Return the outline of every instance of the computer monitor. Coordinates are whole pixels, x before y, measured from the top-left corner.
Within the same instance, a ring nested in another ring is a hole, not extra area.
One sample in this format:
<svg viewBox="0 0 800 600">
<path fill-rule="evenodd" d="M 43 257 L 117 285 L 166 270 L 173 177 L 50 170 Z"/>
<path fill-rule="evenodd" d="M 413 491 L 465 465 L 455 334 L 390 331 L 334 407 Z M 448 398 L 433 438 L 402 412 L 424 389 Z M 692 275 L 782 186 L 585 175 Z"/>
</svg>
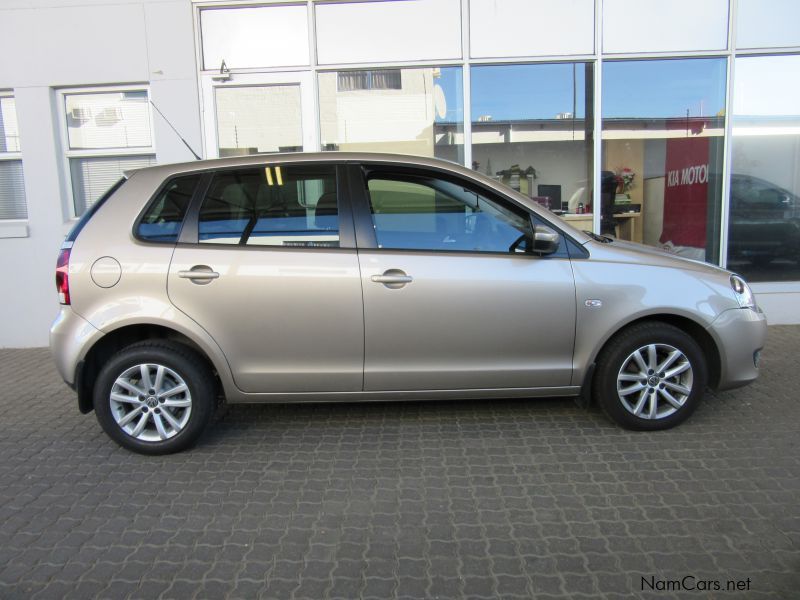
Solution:
<svg viewBox="0 0 800 600">
<path fill-rule="evenodd" d="M 561 209 L 562 196 L 561 191 L 562 185 L 539 184 L 537 190 L 537 195 L 541 197 L 550 197 L 550 205 L 551 209 Z"/>
</svg>

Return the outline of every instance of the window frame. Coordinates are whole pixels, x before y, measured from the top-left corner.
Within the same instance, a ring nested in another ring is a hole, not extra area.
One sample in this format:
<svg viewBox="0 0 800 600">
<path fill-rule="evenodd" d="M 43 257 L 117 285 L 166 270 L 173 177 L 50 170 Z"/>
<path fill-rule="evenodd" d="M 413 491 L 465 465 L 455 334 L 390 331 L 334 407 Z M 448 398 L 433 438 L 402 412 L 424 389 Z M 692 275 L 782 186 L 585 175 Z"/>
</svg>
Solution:
<svg viewBox="0 0 800 600">
<path fill-rule="evenodd" d="M 202 176 L 187 209 L 179 234 L 177 245 L 183 247 L 201 248 L 210 250 L 283 251 L 352 251 L 356 249 L 356 238 L 354 230 L 353 213 L 350 198 L 350 178 L 344 163 L 329 160 L 315 161 L 301 161 L 279 162 L 247 163 L 223 167 L 174 173 L 156 191 L 148 201 L 145 207 L 137 218 L 134 227 L 134 232 L 147 210 L 156 199 L 166 185 L 175 178 L 200 173 Z M 310 167 L 321 166 L 333 167 L 335 171 L 339 228 L 339 246 L 324 247 L 318 246 L 275 246 L 250 244 L 218 244 L 199 241 L 199 216 L 203 201 L 213 182 L 216 175 L 230 171 L 272 168 Z M 146 241 L 136 238 L 139 242 L 148 244 L 159 243 Z M 176 245 L 170 241 L 167 245 Z"/>
<path fill-rule="evenodd" d="M 9 162 L 18 161 L 22 167 L 23 185 L 23 190 L 25 180 L 23 158 L 21 148 L 21 136 L 18 136 L 18 144 L 21 149 L 14 151 L 4 151 L 0 152 L 0 161 Z M 23 197 L 26 216 L 23 218 L 0 218 L 0 223 L 27 223 L 30 217 L 27 205 L 27 197 Z M 13 90 L 0 90 L 0 98 L 11 98 L 15 100 L 15 114 L 16 112 L 16 97 Z M 17 114 L 17 123 L 19 122 L 18 116 Z"/>
<path fill-rule="evenodd" d="M 392 253 L 418 253 L 457 256 L 491 256 L 532 260 L 570 259 L 569 248 L 580 245 L 552 220 L 508 196 L 483 185 L 479 182 L 465 176 L 442 169 L 420 165 L 371 162 L 363 162 L 351 167 L 351 195 L 359 250 L 365 250 Z M 437 178 L 467 188 L 491 201 L 521 212 L 526 215 L 534 232 L 538 221 L 557 232 L 561 239 L 558 251 L 549 255 L 541 255 L 531 251 L 522 253 L 466 250 L 444 250 L 417 248 L 383 248 L 378 245 L 372 215 L 368 184 L 369 179 L 374 174 L 408 180 L 408 178 Z"/>
<path fill-rule="evenodd" d="M 124 85 L 94 86 L 61 88 L 56 90 L 62 155 L 62 165 L 64 170 L 65 198 L 67 203 L 66 212 L 68 220 L 77 220 L 82 216 L 76 212 L 74 189 L 71 166 L 71 159 L 139 157 L 151 157 L 156 161 L 157 153 L 150 89 L 149 84 L 126 84 Z M 149 118 L 150 134 L 150 146 L 127 148 L 116 147 L 112 148 L 70 149 L 69 134 L 67 123 L 66 98 L 71 95 L 84 95 L 122 92 L 145 92 L 147 96 L 147 109 Z"/>
</svg>

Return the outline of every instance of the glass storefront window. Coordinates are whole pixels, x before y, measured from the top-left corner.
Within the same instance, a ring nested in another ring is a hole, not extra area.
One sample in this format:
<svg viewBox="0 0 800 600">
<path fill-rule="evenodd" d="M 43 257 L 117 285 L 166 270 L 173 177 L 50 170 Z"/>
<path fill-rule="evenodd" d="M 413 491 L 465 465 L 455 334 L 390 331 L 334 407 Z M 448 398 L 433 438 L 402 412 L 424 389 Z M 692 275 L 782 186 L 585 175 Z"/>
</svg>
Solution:
<svg viewBox="0 0 800 600">
<path fill-rule="evenodd" d="M 663 52 L 710 50 L 721 50 L 727 48 L 728 14 L 729 0 L 671 0 L 667 2 L 660 0 L 604 0 L 602 4 L 603 32 L 603 52 L 608 53 Z"/>
<path fill-rule="evenodd" d="M 356 70 L 320 73 L 319 78 L 319 91 L 321 146 L 323 150 L 393 152 L 441 158 L 463 163 L 463 105 L 462 72 L 460 67 L 427 67 L 419 68 Z"/>
<path fill-rule="evenodd" d="M 403 61 L 456 59 L 461 57 L 461 37 L 460 0 L 386 0 L 378 2 L 316 2 L 314 9 L 318 65 L 337 65 L 369 62 L 376 63 Z"/>
<path fill-rule="evenodd" d="M 303 151 L 303 136 L 301 112 L 301 93 L 299 84 L 281 85 L 220 87 L 216 91 L 217 136 L 219 157 L 226 157 L 262 153 Z"/>
<path fill-rule="evenodd" d="M 591 217 L 587 208 L 591 199 L 592 147 L 593 65 L 589 63 L 561 63 L 476 66 L 471 70 L 472 167 L 481 172 L 540 202 L 581 229 L 591 229 Z"/>
<path fill-rule="evenodd" d="M 738 0 L 737 11 L 737 26 L 736 43 L 738 48 L 767 48 L 790 47 L 800 45 L 800 29 L 796 26 L 800 19 L 800 4 L 795 0 Z"/>
<path fill-rule="evenodd" d="M 724 58 L 626 61 L 607 61 L 603 63 L 603 94 L 601 178 L 601 233 L 662 248 L 683 256 L 715 263 L 719 261 L 721 194 L 725 108 L 726 63 Z"/>
<path fill-rule="evenodd" d="M 309 65 L 309 58 L 307 6 L 298 5 L 215 7 L 201 10 L 200 16 L 203 68 L 210 71 L 219 71 L 224 61 L 228 69 Z"/>
<path fill-rule="evenodd" d="M 800 280 L 800 129 L 800 81 L 793 75 L 800 70 L 800 55 L 737 58 L 735 65 L 733 121 L 732 130 L 728 267 L 755 281 Z"/>
</svg>

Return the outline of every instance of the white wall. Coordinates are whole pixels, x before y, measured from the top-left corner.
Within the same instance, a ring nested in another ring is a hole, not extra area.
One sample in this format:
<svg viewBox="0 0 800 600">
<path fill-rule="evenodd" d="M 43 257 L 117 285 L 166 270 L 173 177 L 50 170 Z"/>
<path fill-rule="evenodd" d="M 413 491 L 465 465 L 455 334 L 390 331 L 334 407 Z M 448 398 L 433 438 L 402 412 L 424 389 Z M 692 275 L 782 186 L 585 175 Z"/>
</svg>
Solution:
<svg viewBox="0 0 800 600">
<path fill-rule="evenodd" d="M 18 113 L 28 212 L 28 238 L 3 238 L 0 230 L 0 269 L 4 275 L 2 281 L 3 309 L 0 313 L 0 347 L 42 346 L 48 343 L 48 329 L 58 310 L 54 284 L 55 259 L 62 240 L 71 226 L 67 196 L 68 177 L 64 172 L 55 88 L 62 87 L 138 83 L 149 84 L 152 99 L 196 150 L 202 148 L 195 64 L 192 8 L 189 0 L 116 1 L 113 5 L 95 0 L 35 0 L 30 2 L 5 1 L 0 8 L 0 89 L 13 89 Z M 194 158 L 159 115 L 153 114 L 153 131 L 158 163 L 192 160 Z"/>
</svg>

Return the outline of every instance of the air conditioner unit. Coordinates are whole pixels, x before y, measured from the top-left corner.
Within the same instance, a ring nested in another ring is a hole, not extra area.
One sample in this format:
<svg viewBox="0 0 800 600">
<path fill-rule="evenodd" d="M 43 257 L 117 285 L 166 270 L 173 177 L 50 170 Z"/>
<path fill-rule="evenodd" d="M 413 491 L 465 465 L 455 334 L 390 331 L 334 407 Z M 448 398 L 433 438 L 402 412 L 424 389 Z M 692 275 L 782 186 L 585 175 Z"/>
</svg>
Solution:
<svg viewBox="0 0 800 600">
<path fill-rule="evenodd" d="M 90 107 L 74 107 L 70 112 L 71 118 L 76 121 L 83 123 L 91 120 L 92 116 L 92 112 Z"/>
<path fill-rule="evenodd" d="M 106 107 L 96 117 L 96 121 L 98 125 L 104 125 L 108 126 L 116 124 L 118 122 L 122 121 L 123 117 L 121 109 L 118 107 Z"/>
</svg>

